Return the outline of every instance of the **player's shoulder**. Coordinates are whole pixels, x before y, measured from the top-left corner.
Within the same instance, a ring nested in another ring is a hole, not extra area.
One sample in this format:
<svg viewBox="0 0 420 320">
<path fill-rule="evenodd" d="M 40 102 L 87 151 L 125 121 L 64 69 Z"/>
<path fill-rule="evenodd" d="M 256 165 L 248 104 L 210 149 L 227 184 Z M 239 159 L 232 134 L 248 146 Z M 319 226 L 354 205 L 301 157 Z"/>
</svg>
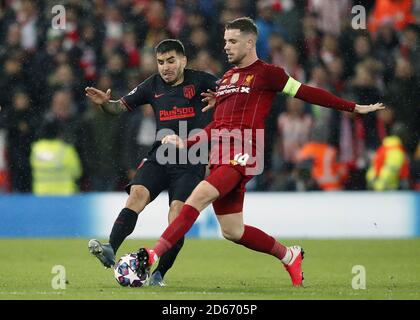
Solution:
<svg viewBox="0 0 420 320">
<path fill-rule="evenodd" d="M 125 96 L 124 97 L 125 101 L 128 97 L 130 97 L 131 95 L 132 99 L 136 99 L 140 96 L 145 97 L 147 97 L 150 92 L 152 92 L 152 88 L 156 87 L 157 84 L 159 80 L 158 77 L 160 76 L 156 73 L 151 75 L 142 81 Z"/>
<path fill-rule="evenodd" d="M 276 70 L 280 70 L 284 71 L 284 68 L 280 66 L 265 62 L 266 61 L 259 60 L 256 62 L 260 64 L 257 66 L 261 68 L 265 71 Z"/>
<path fill-rule="evenodd" d="M 289 77 L 288 73 L 286 71 L 282 66 L 276 65 L 259 60 L 261 62 L 260 63 L 257 69 L 260 70 L 260 74 L 265 80 L 270 81 L 274 78 L 279 79 L 283 79 L 283 81 L 286 81 Z"/>
<path fill-rule="evenodd" d="M 159 81 L 161 81 L 161 76 L 157 73 L 155 73 L 151 75 L 144 80 L 143 83 L 151 84 L 155 84 Z"/>
<path fill-rule="evenodd" d="M 143 80 L 137 85 L 136 89 L 139 88 L 143 88 L 149 86 L 153 86 L 158 82 L 160 77 L 158 73 L 155 73 L 151 75 Z"/>
<path fill-rule="evenodd" d="M 187 69 L 186 68 L 184 77 L 185 81 L 193 84 L 200 88 L 200 89 L 205 91 L 206 90 L 210 88 L 214 90 L 216 87 L 218 79 L 213 75 L 204 71 L 197 70 L 191 69 Z"/>
<path fill-rule="evenodd" d="M 185 69 L 184 72 L 186 76 L 198 79 L 203 79 L 216 78 L 215 76 L 207 72 L 199 70 L 191 69 Z"/>
</svg>

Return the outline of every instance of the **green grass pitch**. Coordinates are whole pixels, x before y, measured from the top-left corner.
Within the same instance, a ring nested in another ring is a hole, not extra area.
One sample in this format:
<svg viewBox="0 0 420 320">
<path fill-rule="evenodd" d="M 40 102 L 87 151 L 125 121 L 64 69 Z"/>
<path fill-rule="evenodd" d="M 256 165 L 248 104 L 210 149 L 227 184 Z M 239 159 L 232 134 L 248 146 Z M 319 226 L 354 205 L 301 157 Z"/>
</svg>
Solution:
<svg viewBox="0 0 420 320">
<path fill-rule="evenodd" d="M 167 286 L 162 288 L 151 287 L 135 288 L 120 287 L 113 278 L 113 271 L 102 268 L 97 260 L 87 252 L 87 239 L 0 239 L 0 299 L 157 299 L 161 300 L 208 299 L 238 300 L 257 299 L 420 299 L 420 239 L 390 240 L 284 240 L 285 245 L 301 244 L 306 251 L 303 265 L 305 276 L 305 288 L 293 288 L 288 275 L 278 260 L 270 256 L 252 251 L 224 240 L 205 240 L 187 239 L 175 265 L 168 273 L 166 279 Z M 56 274 L 51 271 L 55 265 L 61 265 L 65 267 L 67 283 L 65 289 L 52 289 L 52 282 Z M 366 273 L 366 289 L 352 289 L 352 278 L 361 274 L 351 273 L 354 265 L 364 266 Z M 144 245 L 151 246 L 155 241 L 129 240 L 124 243 L 118 254 L 131 252 Z"/>
</svg>

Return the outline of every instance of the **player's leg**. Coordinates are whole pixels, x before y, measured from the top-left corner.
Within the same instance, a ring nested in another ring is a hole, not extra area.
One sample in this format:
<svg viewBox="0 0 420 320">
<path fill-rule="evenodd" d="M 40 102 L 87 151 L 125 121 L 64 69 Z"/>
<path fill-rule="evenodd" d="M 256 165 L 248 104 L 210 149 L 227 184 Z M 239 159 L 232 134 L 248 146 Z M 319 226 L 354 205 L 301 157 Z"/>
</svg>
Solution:
<svg viewBox="0 0 420 320">
<path fill-rule="evenodd" d="M 90 252 L 98 258 L 105 267 L 111 267 L 115 262 L 115 255 L 125 238 L 133 232 L 136 225 L 139 213 L 143 211 L 147 204 L 154 200 L 161 191 L 167 187 L 167 178 L 160 165 L 152 161 L 146 161 L 139 167 L 135 176 L 130 184 L 125 188 L 129 195 L 125 206 L 121 211 L 115 221 L 110 234 L 109 243 L 103 244 L 94 238 L 90 240 L 88 246 Z"/>
<path fill-rule="evenodd" d="M 102 243 L 96 239 L 91 239 L 88 244 L 89 251 L 98 258 L 105 267 L 112 267 L 115 263 L 115 255 L 118 249 L 127 236 L 131 234 L 133 231 L 137 222 L 138 215 L 150 201 L 150 193 L 148 189 L 141 185 L 132 185 L 130 188 L 130 193 L 125 206 L 120 212 L 116 220 L 115 221 L 111 231 L 108 243 Z"/>
<path fill-rule="evenodd" d="M 152 250 L 144 249 L 139 249 L 139 259 L 141 264 L 140 271 L 147 269 L 184 236 L 192 226 L 198 217 L 200 212 L 219 197 L 228 193 L 238 185 L 242 178 L 241 174 L 235 170 L 224 170 L 225 166 L 221 166 L 211 172 L 205 181 L 201 181 L 188 198 L 179 215 L 166 229 Z M 220 181 L 218 189 L 212 184 L 216 181 Z"/>
<path fill-rule="evenodd" d="M 288 251 L 287 247 L 278 242 L 272 237 L 261 230 L 252 226 L 244 225 L 243 220 L 243 215 L 242 211 L 237 213 L 227 214 L 217 214 L 217 218 L 221 227 L 222 234 L 224 238 L 231 241 L 244 246 L 255 251 L 261 252 L 276 256 L 276 257 L 285 262 L 290 262 L 290 259 L 285 259 Z"/>
<path fill-rule="evenodd" d="M 167 169 L 170 173 L 171 179 L 168 191 L 169 195 L 170 207 L 168 218 L 169 225 L 173 222 L 179 214 L 186 200 L 191 194 L 196 186 L 201 182 L 204 177 L 205 171 L 205 167 L 195 166 L 171 166 Z M 172 266 L 184 243 L 184 235 L 159 259 L 159 264 L 153 273 L 149 285 L 163 285 L 163 279 L 166 273 Z"/>
<path fill-rule="evenodd" d="M 165 231 L 153 249 L 154 253 L 159 257 L 168 250 L 183 236 L 188 232 L 198 217 L 200 212 L 218 198 L 218 197 L 228 193 L 240 183 L 241 179 L 241 174 L 235 170 L 225 170 L 229 166 L 222 166 L 211 172 L 211 174 L 205 180 L 200 182 L 186 201 L 179 215 L 169 227 Z"/>
<path fill-rule="evenodd" d="M 151 198 L 149 189 L 142 185 L 132 185 L 130 188 L 130 192 L 125 207 L 120 211 L 119 215 L 115 221 L 110 234 L 109 242 L 113 249 L 115 254 L 119 248 L 124 240 L 133 232 L 136 225 L 139 213 L 141 213 L 149 202 L 150 202 Z"/>
<path fill-rule="evenodd" d="M 206 181 L 202 181 L 194 190 L 183 206 L 179 215 L 166 229 L 154 247 L 153 250 L 157 257 L 161 257 L 183 237 L 189 230 L 199 216 L 199 212 L 209 205 L 213 201 L 218 197 L 218 191 Z"/>
<path fill-rule="evenodd" d="M 215 201 L 213 205 L 215 211 L 224 237 L 229 240 L 242 245 L 252 250 L 272 255 L 278 258 L 284 265 L 291 276 L 293 285 L 302 285 L 303 275 L 301 269 L 301 262 L 303 258 L 303 251 L 299 246 L 287 247 L 285 246 L 263 231 L 253 226 L 244 225 L 243 220 L 243 212 L 242 214 L 244 195 L 244 189 L 238 188 L 225 196 Z"/>
<path fill-rule="evenodd" d="M 166 286 L 162 279 L 165 277 L 166 273 L 173 265 L 179 253 L 183 246 L 185 237 L 182 237 L 179 241 L 160 258 L 158 265 L 154 271 L 149 282 L 149 285 L 154 286 Z M 184 202 L 177 200 L 171 201 L 170 209 L 168 215 L 168 220 L 169 224 L 172 223 L 179 214 L 184 203 Z"/>
</svg>

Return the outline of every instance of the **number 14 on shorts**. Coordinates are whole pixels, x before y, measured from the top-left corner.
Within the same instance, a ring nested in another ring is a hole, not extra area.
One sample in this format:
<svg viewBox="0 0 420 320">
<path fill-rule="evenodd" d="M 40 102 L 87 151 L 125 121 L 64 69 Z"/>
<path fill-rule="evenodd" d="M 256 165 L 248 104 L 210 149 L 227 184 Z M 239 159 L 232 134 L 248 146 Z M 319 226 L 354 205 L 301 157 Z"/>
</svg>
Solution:
<svg viewBox="0 0 420 320">
<path fill-rule="evenodd" d="M 231 159 L 230 164 L 235 165 L 240 164 L 238 165 L 245 166 L 246 166 L 246 164 L 249 159 L 249 154 L 245 153 L 246 154 L 239 153 L 234 156 L 234 160 L 232 160 Z"/>
</svg>

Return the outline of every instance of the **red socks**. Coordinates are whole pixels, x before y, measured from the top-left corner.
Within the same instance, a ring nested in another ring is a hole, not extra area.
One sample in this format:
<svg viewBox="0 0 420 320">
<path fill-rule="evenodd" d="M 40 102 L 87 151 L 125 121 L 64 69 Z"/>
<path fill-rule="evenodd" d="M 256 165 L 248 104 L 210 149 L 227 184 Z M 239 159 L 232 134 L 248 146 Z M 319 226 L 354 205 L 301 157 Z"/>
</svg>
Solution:
<svg viewBox="0 0 420 320">
<path fill-rule="evenodd" d="M 237 243 L 242 245 L 250 249 L 261 252 L 269 254 L 274 256 L 281 260 L 285 255 L 287 251 L 287 248 L 275 240 L 275 239 L 264 232 L 256 228 L 251 226 L 245 225 L 245 229 L 243 234 L 241 238 Z"/>
<path fill-rule="evenodd" d="M 193 225 L 198 217 L 199 213 L 195 208 L 187 204 L 185 204 L 182 208 L 180 213 L 178 217 L 168 226 L 152 250 L 155 252 L 158 257 L 160 257 L 173 246 L 186 234 Z"/>
<path fill-rule="evenodd" d="M 178 217 L 169 225 L 153 248 L 154 253 L 159 257 L 160 257 L 179 241 L 189 230 L 195 222 L 199 215 L 199 212 L 192 206 L 185 204 L 182 209 Z M 275 240 L 275 239 L 264 232 L 252 226 L 245 225 L 245 229 L 241 239 L 236 242 L 250 249 L 272 255 L 279 259 L 283 259 L 287 251 L 287 248 Z"/>
</svg>

